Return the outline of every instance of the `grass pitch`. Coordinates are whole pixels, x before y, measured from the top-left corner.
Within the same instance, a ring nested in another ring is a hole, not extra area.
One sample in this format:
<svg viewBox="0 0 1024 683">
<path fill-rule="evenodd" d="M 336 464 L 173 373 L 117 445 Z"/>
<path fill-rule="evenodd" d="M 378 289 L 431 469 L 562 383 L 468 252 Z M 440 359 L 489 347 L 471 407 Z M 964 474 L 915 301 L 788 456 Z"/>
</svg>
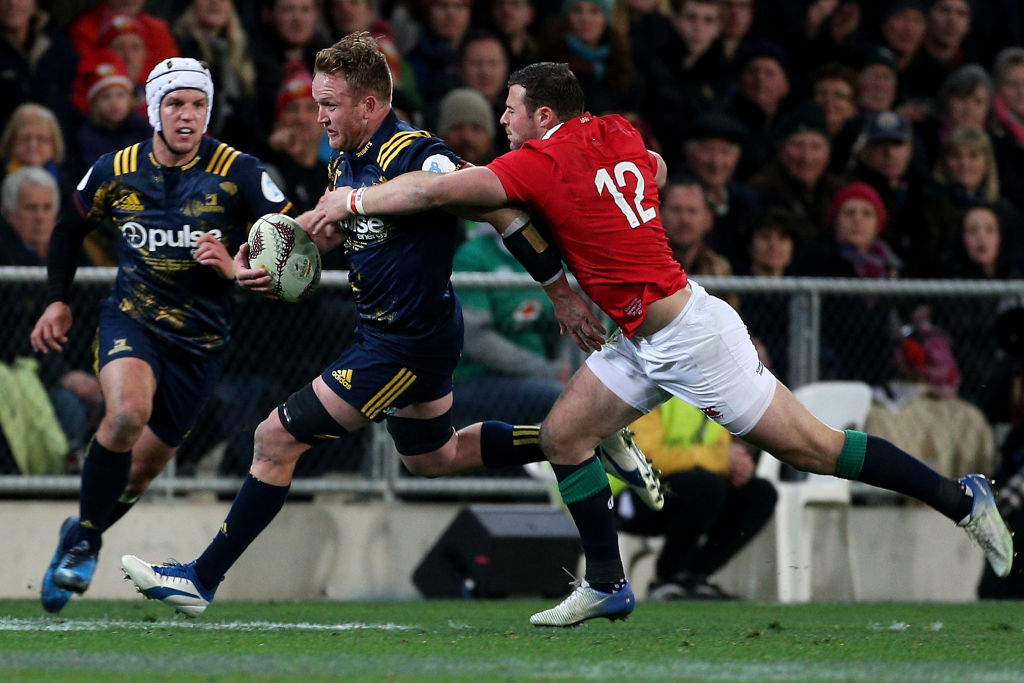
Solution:
<svg viewBox="0 0 1024 683">
<path fill-rule="evenodd" d="M 1024 681 L 1024 603 L 932 604 L 811 604 L 795 606 L 751 603 L 642 603 L 627 622 L 592 621 L 573 629 L 539 629 L 528 624 L 529 615 L 554 603 L 534 600 L 475 601 L 215 603 L 203 617 L 190 621 L 154 601 L 103 601 L 75 598 L 59 616 L 45 615 L 35 601 L 0 601 L 0 681 L 287 681 L 344 680 L 489 681 L 529 680 L 710 681 Z"/>
</svg>

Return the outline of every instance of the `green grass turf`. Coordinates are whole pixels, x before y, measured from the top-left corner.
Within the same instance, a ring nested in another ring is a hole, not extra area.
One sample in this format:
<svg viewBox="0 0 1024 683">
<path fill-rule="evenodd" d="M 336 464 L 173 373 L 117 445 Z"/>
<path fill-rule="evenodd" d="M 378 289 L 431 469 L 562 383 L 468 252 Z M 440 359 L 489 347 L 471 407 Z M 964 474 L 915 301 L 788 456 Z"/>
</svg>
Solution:
<svg viewBox="0 0 1024 683">
<path fill-rule="evenodd" d="M 156 602 L 104 601 L 75 598 L 59 616 L 45 615 L 35 601 L 0 601 L 0 681 L 416 680 L 421 681 L 597 680 L 734 681 L 1024 681 L 1024 603 L 932 604 L 812 604 L 792 606 L 751 603 L 642 603 L 627 622 L 592 621 L 573 629 L 537 629 L 527 622 L 531 613 L 554 603 L 534 600 L 472 601 L 215 603 L 200 619 L 188 620 Z"/>
</svg>

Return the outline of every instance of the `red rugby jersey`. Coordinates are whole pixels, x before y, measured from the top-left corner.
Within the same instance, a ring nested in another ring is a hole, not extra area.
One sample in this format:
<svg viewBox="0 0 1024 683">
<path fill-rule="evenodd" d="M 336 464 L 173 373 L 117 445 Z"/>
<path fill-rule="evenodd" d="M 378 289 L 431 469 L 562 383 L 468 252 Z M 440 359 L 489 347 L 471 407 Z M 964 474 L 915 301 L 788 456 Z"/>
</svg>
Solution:
<svg viewBox="0 0 1024 683">
<path fill-rule="evenodd" d="M 686 275 L 672 255 L 660 217 L 655 161 L 647 150 L 638 131 L 618 114 L 595 117 L 587 113 L 563 123 L 548 139 L 533 140 L 491 162 L 488 166 L 498 176 L 510 201 L 524 204 L 546 224 L 568 267 L 589 297 L 622 328 L 623 333 L 630 337 L 645 318 L 648 304 L 676 292 L 686 285 Z"/>
</svg>

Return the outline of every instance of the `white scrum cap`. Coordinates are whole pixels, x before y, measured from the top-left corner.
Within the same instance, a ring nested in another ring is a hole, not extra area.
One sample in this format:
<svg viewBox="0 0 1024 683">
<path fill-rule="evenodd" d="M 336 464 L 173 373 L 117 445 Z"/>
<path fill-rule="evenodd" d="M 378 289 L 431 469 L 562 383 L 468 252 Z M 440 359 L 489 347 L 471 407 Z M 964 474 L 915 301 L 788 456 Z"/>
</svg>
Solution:
<svg viewBox="0 0 1024 683">
<path fill-rule="evenodd" d="M 209 123 L 213 104 L 213 82 L 209 69 L 195 58 L 174 57 L 163 60 L 154 67 L 147 78 L 145 89 L 149 122 L 153 129 L 158 132 L 162 130 L 160 119 L 160 106 L 163 98 L 170 92 L 181 89 L 196 89 L 204 92 L 207 96 L 208 106 L 206 121 L 204 125 L 204 134 Z"/>
</svg>

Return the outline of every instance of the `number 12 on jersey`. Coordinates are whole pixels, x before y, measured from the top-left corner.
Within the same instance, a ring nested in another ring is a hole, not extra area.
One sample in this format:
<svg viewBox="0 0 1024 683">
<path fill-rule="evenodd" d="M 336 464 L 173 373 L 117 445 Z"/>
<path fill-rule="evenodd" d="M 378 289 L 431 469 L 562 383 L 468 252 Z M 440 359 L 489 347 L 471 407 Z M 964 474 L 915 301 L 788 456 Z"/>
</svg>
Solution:
<svg viewBox="0 0 1024 683">
<path fill-rule="evenodd" d="M 607 190 L 620 210 L 626 218 L 632 229 L 655 218 L 657 213 L 653 207 L 645 208 L 642 204 L 645 187 L 645 179 L 636 164 L 631 161 L 623 161 L 616 164 L 612 172 L 605 168 L 599 168 L 595 175 L 594 182 L 599 195 Z M 627 174 L 635 177 L 636 181 L 632 205 L 630 206 L 620 188 L 627 188 Z"/>
</svg>

